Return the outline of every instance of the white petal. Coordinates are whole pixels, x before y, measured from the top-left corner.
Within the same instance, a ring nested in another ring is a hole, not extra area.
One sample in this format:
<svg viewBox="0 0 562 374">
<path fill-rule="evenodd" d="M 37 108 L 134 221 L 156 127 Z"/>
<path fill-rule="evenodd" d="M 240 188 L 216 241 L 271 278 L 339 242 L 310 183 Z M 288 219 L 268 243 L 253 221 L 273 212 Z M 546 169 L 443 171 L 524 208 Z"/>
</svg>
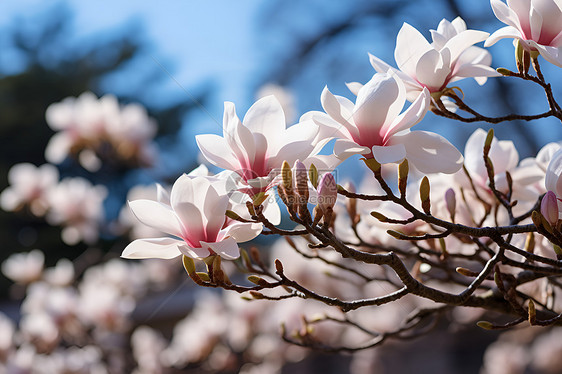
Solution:
<svg viewBox="0 0 562 374">
<path fill-rule="evenodd" d="M 380 129 L 384 124 L 388 114 L 396 114 L 401 110 L 405 100 L 405 88 L 396 81 L 398 80 L 387 74 L 376 73 L 371 80 L 364 85 L 358 93 L 353 115 L 353 120 L 361 135 L 370 132 L 375 132 L 378 134 Z M 393 113 L 388 113 L 391 106 L 393 106 Z"/>
<path fill-rule="evenodd" d="M 443 137 L 434 133 L 422 131 L 414 131 L 404 135 L 393 137 L 393 141 L 403 144 L 406 150 L 408 161 L 422 173 L 435 173 L 439 172 L 449 174 L 455 173 L 462 167 L 463 159 L 461 153 Z"/>
<path fill-rule="evenodd" d="M 510 8 L 513 8 L 511 3 L 509 7 L 501 0 L 491 0 L 492 9 L 496 17 L 502 22 L 517 29 L 521 28 L 518 16 L 515 11 Z"/>
<path fill-rule="evenodd" d="M 198 147 L 205 158 L 214 165 L 224 169 L 235 170 L 239 168 L 239 163 L 236 157 L 232 153 L 228 144 L 225 139 L 217 135 L 211 134 L 203 134 L 195 137 Z"/>
<path fill-rule="evenodd" d="M 455 36 L 449 40 L 446 44 L 444 48 L 448 48 L 451 52 L 451 61 L 455 61 L 464 51 L 473 45 L 480 42 L 485 40 L 489 35 L 489 33 L 483 31 L 471 30 L 466 30 Z"/>
<path fill-rule="evenodd" d="M 185 245 L 181 246 L 178 247 L 181 253 L 189 257 L 194 258 L 204 258 L 209 256 L 210 254 L 209 249 L 208 251 L 208 246 L 200 247 L 192 247 Z"/>
<path fill-rule="evenodd" d="M 223 230 L 223 237 L 231 237 L 237 242 L 245 242 L 253 239 L 258 236 L 261 232 L 263 228 L 262 224 L 254 223 L 233 222 Z M 269 218 L 264 210 L 264 214 L 268 220 L 276 226 L 280 222 L 274 223 L 275 217 L 270 217 Z M 276 206 L 278 211 L 279 209 L 278 204 L 274 203 L 268 205 Z M 273 220 L 269 219 L 273 218 Z"/>
<path fill-rule="evenodd" d="M 375 160 L 382 164 L 388 164 L 402 162 L 406 156 L 406 150 L 402 144 L 393 144 L 395 145 L 378 146 L 374 146 L 372 150 Z"/>
<path fill-rule="evenodd" d="M 232 237 L 228 237 L 218 242 L 207 243 L 205 242 L 201 242 L 202 246 L 209 248 L 222 257 L 226 259 L 231 260 L 238 258 L 240 254 L 239 248 L 235 240 Z"/>
<path fill-rule="evenodd" d="M 322 106 L 325 111 L 330 117 L 336 121 L 341 125 L 343 125 L 352 136 L 357 133 L 357 128 L 348 121 L 352 118 L 346 118 L 342 116 L 342 112 L 341 105 L 337 98 L 325 87 L 321 95 L 321 100 Z"/>
<path fill-rule="evenodd" d="M 382 164 L 391 163 L 398 163 L 404 160 L 406 156 L 406 150 L 402 144 L 393 144 L 395 145 L 379 146 L 373 146 L 372 150 L 375 160 Z"/>
<path fill-rule="evenodd" d="M 547 168 L 545 179 L 545 186 L 548 191 L 552 191 L 556 194 L 558 198 L 562 198 L 562 178 L 560 178 L 562 171 L 562 149 L 554 153 L 554 154 Z"/>
<path fill-rule="evenodd" d="M 522 34 L 515 28 L 511 26 L 507 26 L 498 30 L 488 37 L 488 38 L 485 42 L 484 46 L 487 47 L 491 46 L 501 39 L 506 38 L 522 38 Z"/>
<path fill-rule="evenodd" d="M 395 52 L 395 60 L 399 69 L 412 77 L 416 76 L 415 67 L 420 56 L 428 51 L 433 49 L 429 43 L 418 30 L 407 23 L 404 23 L 397 36 Z"/>
<path fill-rule="evenodd" d="M 429 108 L 431 97 L 428 90 L 425 87 L 422 92 L 418 96 L 414 102 L 410 106 L 410 107 L 399 116 L 395 118 L 393 122 L 387 127 L 383 128 L 381 131 L 385 140 L 397 133 L 410 128 L 422 120 Z"/>
<path fill-rule="evenodd" d="M 156 185 L 157 187 L 157 201 L 161 203 L 162 204 L 170 206 L 170 197 L 168 192 L 164 187 L 157 183 Z"/>
<path fill-rule="evenodd" d="M 418 59 L 416 66 L 416 77 L 419 82 L 427 87 L 432 92 L 439 91 L 446 82 L 446 79 L 450 72 L 450 51 L 445 47 L 441 52 L 434 50 L 429 50 Z"/>
<path fill-rule="evenodd" d="M 178 256 L 182 253 L 178 250 L 178 245 L 182 245 L 183 242 L 170 238 L 156 238 L 152 239 L 138 239 L 129 244 L 124 250 L 121 257 L 131 259 L 142 259 L 151 258 L 170 259 Z"/>
<path fill-rule="evenodd" d="M 333 153 L 334 151 L 335 156 L 341 160 L 344 160 L 353 155 L 358 154 L 366 154 L 370 153 L 370 149 L 367 147 L 361 146 L 351 140 L 345 139 L 339 139 L 335 141 Z"/>
<path fill-rule="evenodd" d="M 141 199 L 139 200 L 129 201 L 129 206 L 136 218 L 144 224 L 163 232 L 180 237 L 182 232 L 181 226 L 178 218 L 170 207 L 155 201 Z"/>
<path fill-rule="evenodd" d="M 358 82 L 348 82 L 350 83 L 346 83 L 346 85 L 351 92 L 355 95 L 357 96 L 357 95 L 359 91 L 363 86 L 364 85 Z"/>
<path fill-rule="evenodd" d="M 243 124 L 253 133 L 260 133 L 269 139 L 274 139 L 279 136 L 284 131 L 286 126 L 284 113 L 281 105 L 277 99 L 272 95 L 260 99 L 253 104 L 247 112 L 243 120 Z"/>
<path fill-rule="evenodd" d="M 543 46 L 538 44 L 534 42 L 530 42 L 539 52 L 547 61 L 559 67 L 562 67 L 562 47 L 557 47 Z"/>
<path fill-rule="evenodd" d="M 461 78 L 470 77 L 495 77 L 502 76 L 496 70 L 488 66 L 482 65 L 475 65 L 465 64 L 458 69 L 455 73 L 455 77 L 463 77 Z"/>
</svg>

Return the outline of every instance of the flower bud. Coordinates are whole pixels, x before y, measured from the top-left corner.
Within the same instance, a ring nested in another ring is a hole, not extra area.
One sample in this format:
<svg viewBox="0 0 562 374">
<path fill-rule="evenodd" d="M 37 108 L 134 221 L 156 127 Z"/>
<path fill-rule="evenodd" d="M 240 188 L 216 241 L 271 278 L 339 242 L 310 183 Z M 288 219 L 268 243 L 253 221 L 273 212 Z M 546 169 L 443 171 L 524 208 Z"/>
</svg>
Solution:
<svg viewBox="0 0 562 374">
<path fill-rule="evenodd" d="M 300 195 L 304 197 L 308 200 L 308 174 L 305 166 L 300 160 L 296 160 L 293 167 L 293 171 L 294 181 L 296 192 Z"/>
<path fill-rule="evenodd" d="M 290 190 L 292 187 L 292 173 L 290 167 L 290 166 L 287 161 L 284 161 L 282 165 L 281 171 L 282 181 L 283 185 L 286 190 Z"/>
<path fill-rule="evenodd" d="M 430 186 L 429 179 L 425 175 L 420 184 L 420 199 L 422 204 L 422 208 L 423 210 L 426 214 L 430 214 Z"/>
<path fill-rule="evenodd" d="M 540 209 L 541 213 L 549 223 L 551 226 L 555 226 L 558 220 L 559 215 L 558 206 L 556 196 L 553 191 L 548 191 L 544 196 L 542 200 Z"/>
<path fill-rule="evenodd" d="M 445 192 L 445 200 L 447 209 L 450 215 L 452 221 L 454 221 L 456 209 L 456 197 L 454 189 L 450 188 Z"/>
<path fill-rule="evenodd" d="M 331 173 L 325 173 L 320 179 L 317 190 L 318 194 L 318 205 L 324 214 L 324 215 L 328 215 L 328 211 L 331 211 L 336 202 L 337 198 L 337 186 L 334 177 Z"/>
</svg>

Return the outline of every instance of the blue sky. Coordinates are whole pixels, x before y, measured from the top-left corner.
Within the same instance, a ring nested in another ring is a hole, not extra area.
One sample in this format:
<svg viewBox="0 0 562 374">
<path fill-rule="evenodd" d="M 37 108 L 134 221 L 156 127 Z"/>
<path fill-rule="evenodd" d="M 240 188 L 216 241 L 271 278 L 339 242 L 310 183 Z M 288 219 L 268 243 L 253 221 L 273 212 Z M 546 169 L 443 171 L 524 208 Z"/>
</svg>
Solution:
<svg viewBox="0 0 562 374">
<path fill-rule="evenodd" d="M 245 0 L 229 1 L 186 1 L 142 2 L 131 0 L 109 1 L 105 0 L 92 2 L 70 0 L 65 2 L 74 13 L 74 38 L 86 37 L 96 33 L 118 28 L 128 22 L 140 22 L 143 30 L 142 35 L 150 44 L 151 56 L 147 56 L 141 63 L 155 65 L 159 63 L 172 74 L 174 79 L 185 89 L 213 78 L 220 82 L 222 86 L 217 98 L 221 102 L 236 96 L 242 83 L 257 67 L 259 58 L 258 53 L 259 49 L 255 48 L 252 31 L 254 15 L 262 2 Z M 0 1 L 0 26 L 6 25 L 20 17 L 28 18 L 53 5 L 53 3 L 35 0 Z M 171 78 L 167 80 L 167 90 L 181 90 Z"/>
</svg>

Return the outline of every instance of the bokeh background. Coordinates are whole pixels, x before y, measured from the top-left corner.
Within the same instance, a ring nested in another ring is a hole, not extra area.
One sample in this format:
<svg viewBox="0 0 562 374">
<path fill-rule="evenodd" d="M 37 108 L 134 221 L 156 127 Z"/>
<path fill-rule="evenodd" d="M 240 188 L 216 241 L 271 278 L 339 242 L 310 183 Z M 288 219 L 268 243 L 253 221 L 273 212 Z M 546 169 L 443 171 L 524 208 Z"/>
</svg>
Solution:
<svg viewBox="0 0 562 374">
<path fill-rule="evenodd" d="M 294 107 L 293 122 L 306 111 L 320 109 L 320 93 L 326 84 L 333 93 L 351 97 L 345 82 L 367 82 L 374 73 L 367 56 L 368 51 L 393 65 L 395 37 L 403 22 L 408 22 L 429 38 L 429 29 L 435 29 L 442 18 L 451 20 L 460 15 L 470 28 L 492 32 L 503 26 L 493 15 L 488 1 L 436 0 L 405 1 L 400 0 L 340 1 L 313 0 L 288 2 L 279 0 L 259 1 L 241 0 L 140 2 L 131 0 L 86 2 L 75 0 L 52 2 L 24 0 L 0 2 L 0 191 L 8 186 L 7 173 L 12 165 L 23 162 L 45 164 L 44 150 L 53 132 L 45 122 L 45 110 L 51 104 L 90 90 L 99 97 L 109 93 L 116 95 L 121 103 L 140 102 L 158 123 L 157 142 L 160 154 L 158 161 L 152 168 L 134 168 L 109 165 L 92 174 L 70 159 L 58 166 L 61 176 L 80 176 L 107 187 L 109 194 L 104 206 L 108 223 L 116 219 L 131 187 L 140 184 L 169 183 L 198 165 L 200 158 L 194 139 L 195 134 L 221 132 L 223 101 L 234 101 L 240 116 L 250 107 L 265 86 L 275 84 L 290 93 Z M 52 266 L 61 258 L 80 259 L 89 247 L 82 243 L 70 246 L 60 242 L 60 229 L 31 216 L 0 211 L 1 262 L 13 253 L 39 248 L 44 252 L 46 266 Z M 538 88 L 513 79 L 491 79 L 482 87 L 467 79 L 459 83 L 465 94 L 465 101 L 481 112 L 492 116 L 510 113 L 533 114 L 546 110 L 543 94 Z M 560 138 L 562 130 L 552 118 L 531 123 L 514 123 L 495 125 L 496 137 L 514 141 L 522 158 L 533 155 L 546 143 Z M 448 350 L 447 360 L 465 365 L 459 372 L 473 372 L 479 368 L 486 345 L 496 337 L 492 334 L 482 340 L 471 340 L 474 335 Z M 457 124 L 429 114 L 417 127 L 441 133 L 462 151 L 467 137 L 478 127 L 489 129 L 485 123 Z M 97 258 L 118 257 L 129 238 L 116 236 L 109 230 L 102 231 L 95 249 Z M 512 42 L 505 40 L 490 48 L 493 58 L 492 66 L 515 69 Z M 9 299 L 11 282 L 0 274 L 0 310 L 17 320 L 19 303 Z M 554 82 L 555 95 L 561 93 L 556 83 L 560 73 L 548 64 L 542 64 L 547 80 Z M 345 166 L 338 171 L 339 179 L 359 179 L 361 172 Z"/>
</svg>

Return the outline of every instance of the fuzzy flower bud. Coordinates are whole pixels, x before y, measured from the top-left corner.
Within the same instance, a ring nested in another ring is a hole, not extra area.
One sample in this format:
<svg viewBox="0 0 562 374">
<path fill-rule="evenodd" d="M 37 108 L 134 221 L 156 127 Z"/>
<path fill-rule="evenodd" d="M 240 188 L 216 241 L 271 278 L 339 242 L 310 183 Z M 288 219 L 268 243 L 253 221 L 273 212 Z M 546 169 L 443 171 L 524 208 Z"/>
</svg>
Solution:
<svg viewBox="0 0 562 374">
<path fill-rule="evenodd" d="M 541 202 L 541 208 L 540 206 L 541 213 L 549 223 L 553 226 L 557 223 L 559 214 L 557 201 L 556 196 L 553 191 L 548 191 L 544 196 Z"/>
<path fill-rule="evenodd" d="M 454 221 L 455 214 L 456 208 L 456 198 L 455 191 L 451 188 L 449 188 L 445 193 L 445 198 L 446 206 L 452 220 Z"/>
<path fill-rule="evenodd" d="M 299 160 L 297 160 L 294 165 L 293 169 L 294 183 L 296 191 L 298 194 L 304 197 L 308 200 L 308 174 L 305 165 Z"/>
<path fill-rule="evenodd" d="M 318 205 L 324 214 L 324 215 L 328 215 L 328 211 L 331 211 L 336 202 L 337 198 L 337 186 L 333 174 L 329 173 L 325 173 L 321 178 L 318 184 Z"/>
</svg>

